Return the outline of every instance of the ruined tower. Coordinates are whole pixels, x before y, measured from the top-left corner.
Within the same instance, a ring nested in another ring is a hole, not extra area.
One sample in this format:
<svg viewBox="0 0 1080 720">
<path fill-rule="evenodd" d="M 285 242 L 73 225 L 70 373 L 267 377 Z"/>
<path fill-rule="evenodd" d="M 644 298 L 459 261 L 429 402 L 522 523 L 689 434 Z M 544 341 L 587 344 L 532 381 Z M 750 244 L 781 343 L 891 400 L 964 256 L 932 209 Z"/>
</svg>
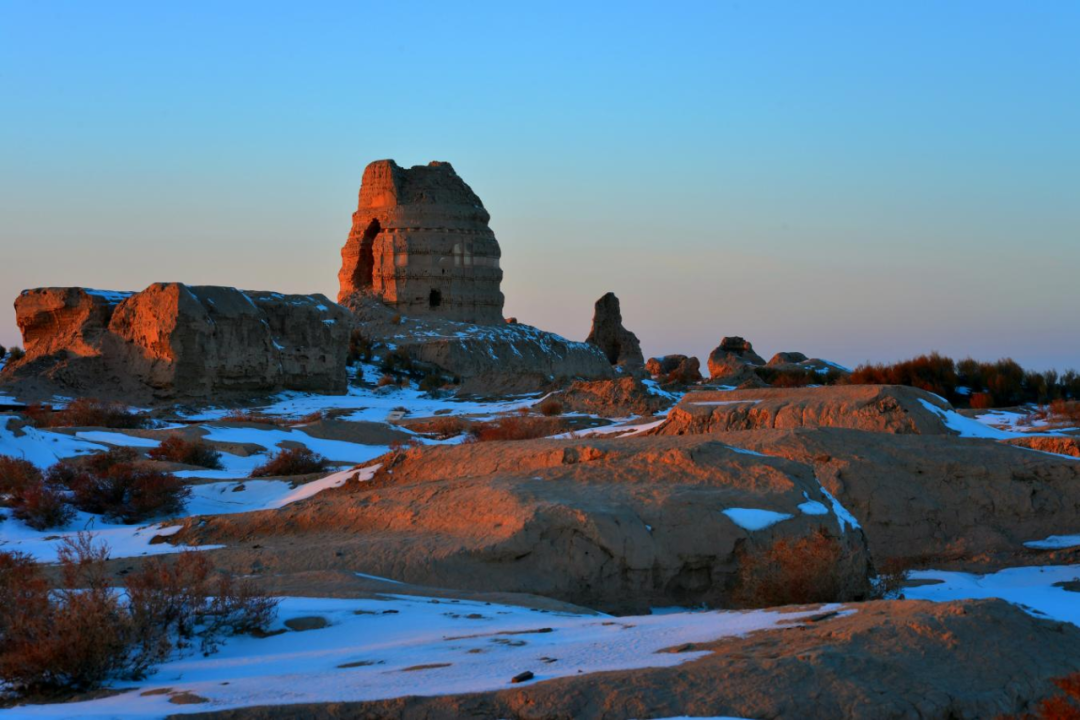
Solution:
<svg viewBox="0 0 1080 720">
<path fill-rule="evenodd" d="M 342 251 L 343 264 L 339 276 L 339 302 L 356 291 L 368 291 L 406 315 L 434 316 L 480 324 L 501 324 L 504 298 L 500 288 L 502 273 L 499 264 L 501 252 L 497 240 L 488 225 L 489 215 L 477 196 L 446 161 L 404 169 L 390 159 L 370 163 L 365 170 L 349 237 Z"/>
</svg>

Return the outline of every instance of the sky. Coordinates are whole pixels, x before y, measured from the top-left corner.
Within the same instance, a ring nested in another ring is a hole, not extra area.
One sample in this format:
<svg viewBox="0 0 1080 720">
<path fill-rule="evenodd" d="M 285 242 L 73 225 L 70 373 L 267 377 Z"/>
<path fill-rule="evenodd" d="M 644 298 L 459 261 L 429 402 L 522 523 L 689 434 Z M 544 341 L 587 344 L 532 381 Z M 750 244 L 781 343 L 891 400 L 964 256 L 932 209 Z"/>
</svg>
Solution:
<svg viewBox="0 0 1080 720">
<path fill-rule="evenodd" d="M 620 296 L 625 322 L 650 354 L 706 354 L 726 335 L 743 335 L 763 356 L 790 349 L 852 365 L 937 351 L 989 360 L 1009 356 L 1038 369 L 1080 367 L 1080 4 L 1068 2 L 722 2 L 201 2 L 0 1 L 0 345 L 20 343 L 11 302 L 23 288 L 68 285 L 137 290 L 157 281 L 337 295 L 336 276 L 364 166 L 389 157 L 405 166 L 448 160 L 483 200 L 502 249 L 507 315 L 578 340 L 587 336 L 594 301 L 609 290 Z"/>
</svg>

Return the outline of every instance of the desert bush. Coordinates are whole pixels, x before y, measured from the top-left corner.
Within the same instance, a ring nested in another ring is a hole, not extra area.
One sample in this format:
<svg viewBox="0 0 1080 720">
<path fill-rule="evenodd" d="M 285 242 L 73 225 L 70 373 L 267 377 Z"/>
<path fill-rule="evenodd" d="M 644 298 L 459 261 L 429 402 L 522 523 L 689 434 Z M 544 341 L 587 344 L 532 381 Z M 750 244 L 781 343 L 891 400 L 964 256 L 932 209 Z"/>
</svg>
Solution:
<svg viewBox="0 0 1080 720">
<path fill-rule="evenodd" d="M 866 595 L 865 585 L 854 569 L 850 552 L 841 541 L 820 528 L 811 534 L 796 538 L 781 538 L 766 547 L 755 547 L 742 551 L 739 557 L 736 583 L 731 599 L 734 606 L 747 608 L 828 602 L 841 602 L 864 599 Z"/>
<path fill-rule="evenodd" d="M 23 349 L 15 345 L 14 347 L 8 348 L 6 354 L 6 359 L 8 363 L 13 363 L 22 359 L 25 357 L 25 353 Z"/>
<path fill-rule="evenodd" d="M 324 471 L 327 466 L 327 459 L 305 447 L 300 447 L 283 449 L 273 455 L 263 464 L 253 469 L 250 476 L 254 478 L 259 477 L 284 476 L 312 474 Z"/>
<path fill-rule="evenodd" d="M 42 480 L 35 484 L 22 489 L 11 501 L 11 507 L 15 518 L 24 522 L 33 529 L 43 530 L 64 525 L 73 517 L 74 511 L 64 494 L 55 486 Z"/>
<path fill-rule="evenodd" d="M 377 387 L 385 387 L 398 384 L 398 379 L 392 375 L 388 374 L 383 374 L 377 382 Z"/>
<path fill-rule="evenodd" d="M 1050 403 L 1049 408 L 1049 419 L 1053 422 L 1080 423 L 1080 401 L 1058 399 Z"/>
<path fill-rule="evenodd" d="M 11 498 L 16 496 L 25 489 L 40 483 L 42 479 L 42 473 L 34 464 L 24 459 L 0 454 L 0 505 L 8 505 Z"/>
<path fill-rule="evenodd" d="M 1080 399 L 1080 375 L 1071 370 L 1059 374 L 1053 370 L 1044 372 L 1026 371 L 1014 360 L 1007 358 L 992 362 L 983 362 L 968 358 L 957 362 L 936 353 L 891 364 L 861 365 L 843 382 L 850 384 L 896 384 L 913 386 L 938 394 L 959 406 L 968 405 L 979 408 L 1006 407 L 1030 403 L 1046 403 L 1058 399 Z M 964 395 L 958 388 L 967 388 Z"/>
<path fill-rule="evenodd" d="M 281 426 L 285 424 L 283 418 L 276 416 L 267 415 L 259 412 L 240 409 L 232 409 L 220 421 L 232 423 L 245 423 L 264 424 L 277 426 Z"/>
<path fill-rule="evenodd" d="M 420 380 L 418 387 L 420 391 L 429 393 L 437 391 L 445 385 L 445 381 L 443 377 L 436 373 L 429 373 Z"/>
<path fill-rule="evenodd" d="M 131 411 L 128 407 L 120 403 L 103 401 L 87 398 L 81 398 L 72 401 L 61 410 L 55 410 L 38 404 L 32 405 L 25 410 L 25 414 L 34 426 L 39 428 L 54 427 L 104 427 L 120 429 L 135 429 L 147 427 L 150 419 Z"/>
<path fill-rule="evenodd" d="M 61 587 L 52 593 L 37 565 L 27 555 L 0 552 L 0 678 L 8 692 L 20 695 L 69 693 L 94 689 L 110 678 L 141 679 L 158 663 L 199 643 L 202 652 L 213 652 L 224 635 L 266 628 L 275 616 L 276 602 L 247 583 L 237 583 L 229 576 L 216 574 L 206 557 L 194 552 L 180 554 L 171 564 L 154 558 L 128 577 L 123 595 L 112 588 L 105 564 L 109 556 L 107 546 L 94 542 L 92 536 L 84 533 L 65 541 L 58 554 L 61 567 Z"/>
<path fill-rule="evenodd" d="M 105 474 L 115 466 L 131 464 L 139 460 L 140 456 L 135 450 L 129 447 L 113 447 L 106 451 L 88 456 L 83 462 L 84 468 L 94 474 L 100 475 Z"/>
<path fill-rule="evenodd" d="M 383 357 L 379 367 L 384 374 L 414 374 L 416 370 L 412 359 L 401 350 L 397 349 L 386 353 Z"/>
<path fill-rule="evenodd" d="M 157 460 L 199 466 L 211 469 L 222 469 L 221 454 L 208 444 L 200 440 L 190 441 L 178 435 L 172 435 L 163 440 L 158 447 L 151 449 L 148 454 L 150 458 Z"/>
<path fill-rule="evenodd" d="M 409 428 L 415 432 L 433 435 L 440 439 L 445 439 L 459 435 L 466 431 L 468 424 L 459 417 L 448 416 L 446 417 L 437 417 L 422 421 L 409 423 Z"/>
<path fill-rule="evenodd" d="M 347 354 L 347 364 L 354 365 L 358 362 L 362 361 L 366 362 L 371 360 L 372 356 L 373 346 L 371 342 L 363 336 L 359 330 L 353 330 L 350 336 Z"/>
<path fill-rule="evenodd" d="M 553 417 L 561 415 L 564 411 L 564 406 L 557 398 L 549 397 L 537 405 L 537 410 L 546 417 Z"/>
<path fill-rule="evenodd" d="M 179 514 L 191 492 L 190 488 L 173 475 L 154 470 L 139 468 L 129 463 L 117 463 L 100 472 L 87 468 L 84 472 L 63 470 L 73 496 L 73 504 L 82 511 L 101 515 L 130 524 L 158 516 Z"/>
<path fill-rule="evenodd" d="M 565 420 L 559 418 L 539 417 L 533 417 L 519 415 L 504 417 L 493 421 L 471 424 L 469 438 L 470 442 L 509 441 L 535 439 L 557 434 L 566 430 L 567 424 Z"/>
</svg>

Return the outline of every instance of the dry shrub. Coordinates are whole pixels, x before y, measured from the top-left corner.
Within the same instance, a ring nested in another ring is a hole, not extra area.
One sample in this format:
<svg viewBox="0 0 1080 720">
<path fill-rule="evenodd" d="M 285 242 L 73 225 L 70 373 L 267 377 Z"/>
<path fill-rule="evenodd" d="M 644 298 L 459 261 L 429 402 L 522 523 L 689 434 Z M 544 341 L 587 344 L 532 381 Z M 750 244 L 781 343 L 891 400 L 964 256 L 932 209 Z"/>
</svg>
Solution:
<svg viewBox="0 0 1080 720">
<path fill-rule="evenodd" d="M 1069 401 L 1058 399 L 1050 403 L 1049 408 L 1050 418 L 1052 422 L 1059 422 L 1080 423 L 1080 401 L 1073 400 Z"/>
<path fill-rule="evenodd" d="M 74 510 L 68 503 L 64 494 L 55 486 L 42 481 L 24 489 L 12 499 L 11 505 L 14 517 L 24 522 L 33 529 L 43 530 L 64 525 L 74 516 Z"/>
<path fill-rule="evenodd" d="M 261 477 L 303 475 L 316 473 L 324 471 L 327 466 L 327 460 L 319 454 L 315 453 L 306 447 L 300 447 L 284 449 L 273 455 L 263 464 L 252 470 L 250 477 Z"/>
<path fill-rule="evenodd" d="M 974 409 L 989 409 L 997 406 L 996 405 L 993 397 L 990 393 L 982 392 L 976 392 L 971 395 L 970 400 L 970 406 Z"/>
<path fill-rule="evenodd" d="M 159 446 L 150 450 L 148 454 L 150 458 L 161 461 L 166 461 L 189 465 L 199 466 L 211 469 L 222 469 L 221 454 L 208 444 L 200 440 L 190 441 L 178 435 L 172 435 L 162 441 Z"/>
<path fill-rule="evenodd" d="M 33 425 L 38 428 L 55 427 L 105 427 L 119 429 L 139 429 L 149 426 L 149 419 L 132 411 L 122 403 L 103 401 L 90 398 L 81 398 L 71 401 L 63 410 L 55 410 L 38 404 L 32 405 L 26 409 L 25 413 Z"/>
<path fill-rule="evenodd" d="M 41 482 L 42 474 L 34 464 L 24 459 L 0 454 L 0 505 L 6 505 L 7 503 L 2 496 L 14 496 L 25 489 Z"/>
<path fill-rule="evenodd" d="M 549 397 L 537 405 L 537 408 L 540 413 L 546 417 L 552 417 L 561 415 L 564 411 L 563 405 L 557 398 Z"/>
<path fill-rule="evenodd" d="M 866 588 L 862 578 L 854 570 L 851 553 L 841 541 L 820 528 L 811 534 L 796 538 L 780 538 L 768 546 L 751 548 L 740 553 L 736 584 L 731 600 L 736 607 L 753 608 L 785 605 L 851 601 L 866 598 Z"/>
<path fill-rule="evenodd" d="M 8 349 L 6 355 L 6 359 L 8 364 L 14 363 L 25 358 L 25 352 L 22 348 L 15 346 Z"/>
<path fill-rule="evenodd" d="M 448 416 L 446 417 L 437 417 L 423 421 L 410 423 L 410 429 L 419 433 L 433 435 L 440 439 L 455 437 L 465 432 L 468 426 L 466 422 L 458 417 Z"/>
<path fill-rule="evenodd" d="M 377 387 L 384 387 L 398 384 L 398 380 L 393 376 L 389 374 L 383 374 L 377 382 Z"/>
<path fill-rule="evenodd" d="M 72 493 L 74 505 L 82 511 L 101 515 L 130 524 L 161 515 L 175 515 L 180 513 L 191 491 L 181 480 L 172 475 L 149 469 L 140 468 L 128 462 L 108 458 L 109 452 L 91 457 L 82 469 L 63 462 L 50 470 L 49 477 L 66 485 Z"/>
<path fill-rule="evenodd" d="M 194 552 L 180 554 L 171 565 L 155 558 L 127 578 L 126 596 L 113 590 L 106 567 L 108 547 L 94 542 L 90 534 L 81 532 L 77 538 L 66 540 L 58 553 L 62 573 L 61 587 L 52 593 L 32 558 L 22 554 L 0 552 L 0 676 L 7 692 L 19 695 L 67 693 L 90 690 L 113 678 L 138 679 L 146 676 L 155 664 L 193 646 L 197 639 L 203 652 L 214 652 L 224 635 L 266 628 L 275 615 L 276 602 L 246 583 L 235 583 L 230 576 L 217 576 L 206 558 Z"/>
<path fill-rule="evenodd" d="M 567 427 L 566 421 L 560 418 L 538 417 L 532 417 L 519 415 L 504 417 L 494 421 L 473 424 L 470 429 L 470 440 L 474 442 L 503 441 L 509 441 L 535 439 L 557 434 L 565 431 Z"/>
</svg>

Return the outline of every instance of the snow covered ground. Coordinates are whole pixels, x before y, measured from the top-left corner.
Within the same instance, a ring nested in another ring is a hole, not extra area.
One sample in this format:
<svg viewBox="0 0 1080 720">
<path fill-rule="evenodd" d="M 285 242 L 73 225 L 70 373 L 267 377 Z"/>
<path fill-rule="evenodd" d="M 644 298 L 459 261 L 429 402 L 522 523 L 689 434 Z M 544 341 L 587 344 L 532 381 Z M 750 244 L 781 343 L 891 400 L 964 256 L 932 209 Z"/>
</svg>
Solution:
<svg viewBox="0 0 1080 720">
<path fill-rule="evenodd" d="M 946 601 L 962 599 L 999 598 L 1020 606 L 1033 615 L 1080 625 L 1080 591 L 1065 589 L 1064 584 L 1076 582 L 1080 588 L 1080 565 L 1044 566 L 1010 568 L 986 575 L 932 570 L 911 572 L 910 579 L 940 581 L 936 583 L 905 588 L 903 592 L 907 599 Z"/>
<path fill-rule="evenodd" d="M 389 595 L 379 599 L 343 599 L 284 598 L 276 626 L 291 618 L 322 617 L 330 624 L 324 629 L 301 632 L 289 631 L 263 639 L 240 637 L 230 639 L 216 655 L 183 657 L 165 664 L 136 691 L 81 703 L 19 707 L 0 712 L 0 718 L 159 718 L 172 713 L 204 712 L 251 705 L 386 699 L 411 694 L 433 695 L 496 690 L 509 687 L 511 677 L 528 670 L 536 675 L 530 682 L 600 671 L 673 666 L 701 657 L 709 651 L 659 652 L 666 648 L 777 628 L 838 606 L 789 613 L 768 610 L 699 612 L 627 617 L 546 612 L 523 607 L 442 599 Z M 145 694 L 166 689 L 171 693 L 188 692 L 208 700 L 205 704 L 177 705 L 169 702 L 170 694 Z"/>
<path fill-rule="evenodd" d="M 15 431 L 8 427 L 15 416 L 0 416 L 0 455 L 7 455 L 28 460 L 40 468 L 44 469 L 56 463 L 58 459 L 107 450 L 105 446 L 74 437 L 70 435 L 24 426 L 20 431 L 22 435 L 16 436 Z"/>
</svg>

